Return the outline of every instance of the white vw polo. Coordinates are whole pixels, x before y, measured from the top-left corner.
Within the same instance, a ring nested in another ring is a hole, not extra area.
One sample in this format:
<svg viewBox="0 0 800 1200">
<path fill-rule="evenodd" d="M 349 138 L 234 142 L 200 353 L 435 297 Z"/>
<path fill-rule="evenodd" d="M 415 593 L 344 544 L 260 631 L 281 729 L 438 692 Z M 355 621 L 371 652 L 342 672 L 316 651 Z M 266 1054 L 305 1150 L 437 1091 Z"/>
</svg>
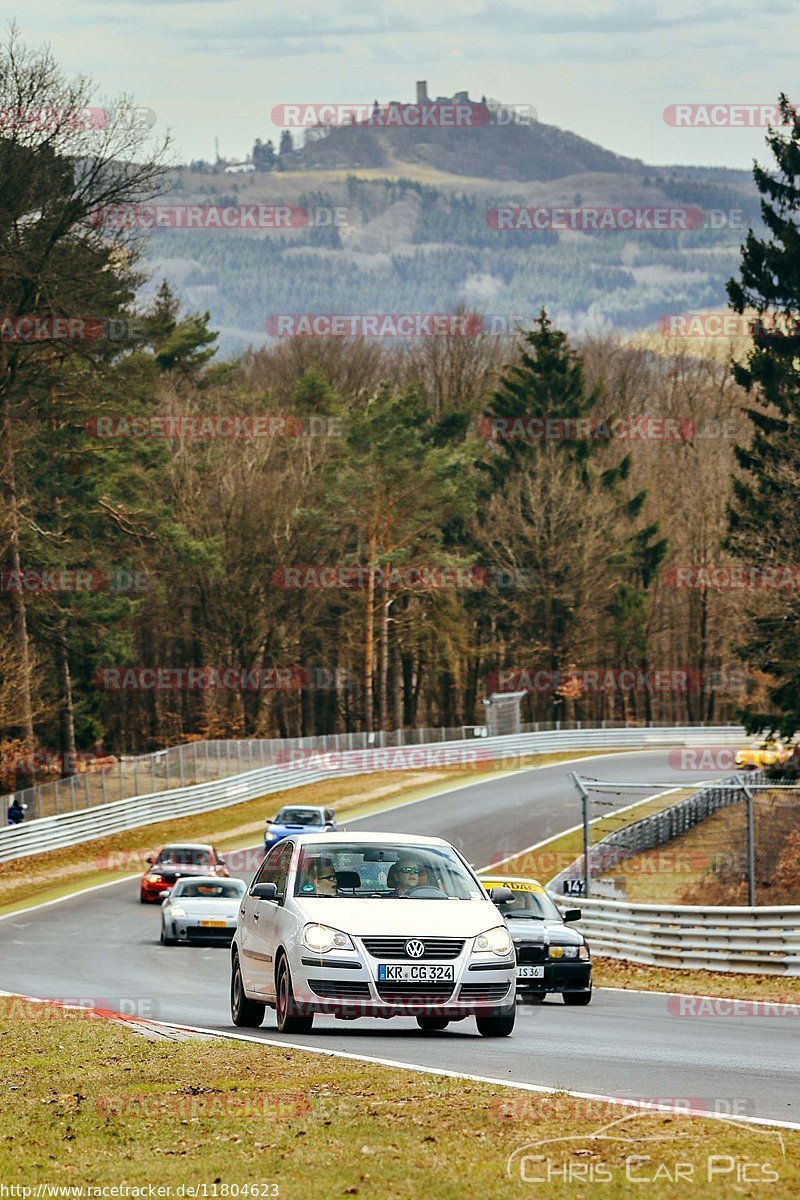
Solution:
<svg viewBox="0 0 800 1200">
<path fill-rule="evenodd" d="M 393 834 L 335 832 L 287 836 L 268 853 L 241 904 L 232 950 L 231 1011 L 235 1026 L 259 1027 L 267 1007 L 275 1008 L 278 1030 L 293 1033 L 310 1031 L 316 1012 L 330 1013 L 339 1018 L 413 1016 L 422 1030 L 442 1030 L 452 1021 L 475 1015 L 479 1032 L 485 1036 L 507 1036 L 514 1027 L 516 961 L 511 937 L 490 896 L 457 850 L 444 839 Z M 491 894 L 495 902 L 507 897 L 502 887 Z"/>
</svg>

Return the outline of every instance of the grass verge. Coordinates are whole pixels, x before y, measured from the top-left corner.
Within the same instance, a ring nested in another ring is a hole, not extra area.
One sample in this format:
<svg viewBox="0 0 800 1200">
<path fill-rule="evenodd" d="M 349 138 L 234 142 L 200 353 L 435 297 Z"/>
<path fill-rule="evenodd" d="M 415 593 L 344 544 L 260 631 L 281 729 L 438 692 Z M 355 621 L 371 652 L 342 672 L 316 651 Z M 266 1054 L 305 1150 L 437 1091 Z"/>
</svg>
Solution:
<svg viewBox="0 0 800 1200">
<path fill-rule="evenodd" d="M 593 969 L 593 986 L 638 989 L 647 991 L 672 992 L 800 1004 L 800 979 L 687 969 L 652 967 L 595 955 Z"/>
<path fill-rule="evenodd" d="M 292 803 L 334 807 L 338 817 L 352 818 L 365 816 L 455 787 L 501 777 L 516 768 L 554 765 L 583 755 L 583 751 L 524 756 L 504 771 L 480 762 L 475 768 L 449 768 L 378 772 L 340 778 L 303 786 L 213 811 L 146 826 L 41 854 L 0 863 L 0 915 L 31 903 L 56 899 L 88 886 L 112 882 L 121 876 L 145 870 L 145 857 L 167 841 L 179 840 L 211 842 L 224 851 L 261 844 L 265 820 L 290 798 Z"/>
<path fill-rule="evenodd" d="M 530 1176 L 560 1169 L 552 1184 L 535 1184 L 536 1197 L 579 1197 L 596 1193 L 591 1183 L 603 1183 L 602 1196 L 616 1200 L 631 1193 L 630 1177 L 653 1180 L 646 1190 L 651 1200 L 674 1198 L 676 1165 L 688 1164 L 705 1197 L 730 1197 L 747 1162 L 750 1179 L 772 1175 L 782 1196 L 798 1194 L 800 1133 L 669 1114 L 643 1114 L 614 1105 L 445 1078 L 288 1049 L 223 1041 L 149 1042 L 124 1026 L 55 1009 L 23 1018 L 22 1001 L 0 998 L 0 1083 L 10 1100 L 3 1121 L 2 1183 L 28 1186 L 83 1187 L 158 1185 L 166 1198 L 194 1186 L 202 1196 L 278 1196 L 283 1200 L 317 1200 L 356 1195 L 363 1200 L 401 1200 L 421 1194 L 434 1200 L 507 1200 L 509 1195 L 533 1195 Z M 572 1140 L 530 1148 L 544 1160 L 528 1160 L 521 1180 L 518 1153 L 507 1176 L 508 1156 L 531 1143 L 566 1137 Z M 617 1139 L 591 1137 L 602 1127 L 622 1118 L 624 1123 L 609 1132 Z"/>
</svg>

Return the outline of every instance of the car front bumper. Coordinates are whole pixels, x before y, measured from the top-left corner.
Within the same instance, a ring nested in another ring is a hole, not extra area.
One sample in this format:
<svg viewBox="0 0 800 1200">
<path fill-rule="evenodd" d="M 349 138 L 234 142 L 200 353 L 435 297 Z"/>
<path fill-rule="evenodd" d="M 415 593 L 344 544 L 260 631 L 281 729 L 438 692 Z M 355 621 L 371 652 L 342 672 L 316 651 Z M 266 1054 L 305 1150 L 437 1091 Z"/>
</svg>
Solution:
<svg viewBox="0 0 800 1200">
<path fill-rule="evenodd" d="M 399 1016 L 442 1015 L 452 1020 L 497 1009 L 508 1009 L 514 1006 L 516 962 L 511 959 L 500 960 L 495 964 L 463 953 L 455 960 L 435 960 L 454 967 L 454 981 L 440 983 L 382 982 L 377 979 L 379 962 L 360 947 L 356 954 L 329 953 L 318 957 L 302 947 L 296 947 L 290 956 L 290 967 L 295 998 L 305 1011 L 330 1013 L 348 1019 L 367 1016 L 385 1018 Z"/>
<path fill-rule="evenodd" d="M 236 931 L 237 921 L 236 917 L 226 918 L 224 926 L 220 925 L 209 926 L 200 924 L 200 918 L 194 917 L 175 918 L 172 922 L 165 922 L 165 931 L 168 936 L 174 937 L 180 942 L 207 942 L 227 946 L 231 944 Z"/>
<path fill-rule="evenodd" d="M 568 992 L 586 992 L 591 990 L 591 972 L 592 964 L 590 960 L 561 960 L 544 962 L 544 975 L 540 978 L 517 978 L 517 995 L 523 998 L 528 994 L 547 992 L 559 993 Z"/>
</svg>

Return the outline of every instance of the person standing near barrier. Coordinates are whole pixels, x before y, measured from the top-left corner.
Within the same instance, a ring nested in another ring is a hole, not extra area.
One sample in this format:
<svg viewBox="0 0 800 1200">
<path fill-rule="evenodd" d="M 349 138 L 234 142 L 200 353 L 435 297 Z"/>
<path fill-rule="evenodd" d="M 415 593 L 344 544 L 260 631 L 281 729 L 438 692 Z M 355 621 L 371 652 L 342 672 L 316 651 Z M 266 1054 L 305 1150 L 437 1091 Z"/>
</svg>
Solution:
<svg viewBox="0 0 800 1200">
<path fill-rule="evenodd" d="M 12 797 L 12 801 L 8 809 L 7 817 L 9 825 L 16 825 L 21 823 L 24 819 L 24 809 L 20 802 L 16 797 Z"/>
</svg>

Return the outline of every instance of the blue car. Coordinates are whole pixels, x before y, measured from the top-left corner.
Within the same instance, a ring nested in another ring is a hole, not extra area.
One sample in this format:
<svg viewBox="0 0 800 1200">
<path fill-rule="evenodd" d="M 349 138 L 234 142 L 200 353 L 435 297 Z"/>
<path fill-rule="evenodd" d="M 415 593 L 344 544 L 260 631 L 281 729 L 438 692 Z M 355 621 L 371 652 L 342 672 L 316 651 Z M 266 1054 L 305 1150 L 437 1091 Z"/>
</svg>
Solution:
<svg viewBox="0 0 800 1200">
<path fill-rule="evenodd" d="M 264 837 L 265 847 L 270 848 L 283 838 L 300 833 L 313 833 L 334 831 L 338 829 L 332 809 L 321 807 L 287 806 L 280 809 L 274 819 L 268 819 Z"/>
</svg>

